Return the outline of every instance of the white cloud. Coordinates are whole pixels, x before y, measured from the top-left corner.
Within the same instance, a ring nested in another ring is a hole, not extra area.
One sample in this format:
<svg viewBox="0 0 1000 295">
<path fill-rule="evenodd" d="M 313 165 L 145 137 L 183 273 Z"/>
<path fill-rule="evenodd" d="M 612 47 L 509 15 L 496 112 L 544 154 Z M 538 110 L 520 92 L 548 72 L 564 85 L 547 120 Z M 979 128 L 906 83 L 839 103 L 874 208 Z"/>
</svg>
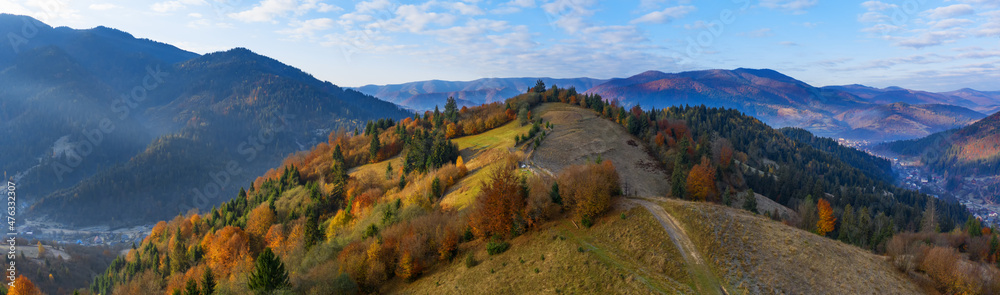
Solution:
<svg viewBox="0 0 1000 295">
<path fill-rule="evenodd" d="M 208 4 L 202 0 L 175 0 L 173 1 L 168 1 L 158 2 L 151 5 L 151 9 L 157 12 L 163 13 L 175 11 L 183 9 L 189 6 L 198 6 Z"/>
<path fill-rule="evenodd" d="M 435 24 L 445 26 L 452 24 L 456 18 L 452 15 L 445 13 L 430 12 L 428 9 L 429 5 L 425 5 L 420 6 L 412 5 L 401 5 L 396 10 L 397 17 L 393 20 L 387 28 L 392 31 L 408 30 L 413 33 L 422 32 L 428 24 Z"/>
<path fill-rule="evenodd" d="M 592 25 L 586 20 L 595 13 L 589 8 L 597 3 L 595 0 L 556 0 L 542 5 L 544 11 L 551 24 L 561 28 L 571 34 L 574 34 Z"/>
<path fill-rule="evenodd" d="M 756 30 L 745 32 L 746 33 L 741 33 L 741 35 L 745 35 L 752 38 L 761 38 L 773 36 L 772 29 L 768 28 L 762 28 Z"/>
<path fill-rule="evenodd" d="M 818 0 L 760 0 L 760 6 L 768 8 L 780 10 L 797 14 L 802 14 L 806 12 L 806 9 L 813 7 L 818 4 Z"/>
<path fill-rule="evenodd" d="M 903 38 L 896 42 L 896 45 L 900 46 L 916 48 L 917 49 L 949 43 L 956 39 L 964 37 L 960 32 L 954 31 L 936 31 L 932 32 L 928 32 L 915 37 Z"/>
<path fill-rule="evenodd" d="M 480 15 L 484 13 L 482 9 L 477 6 L 473 4 L 469 4 L 461 2 L 455 2 L 450 4 L 450 8 L 454 11 L 456 11 L 463 15 Z"/>
<path fill-rule="evenodd" d="M 292 21 L 289 25 L 293 28 L 277 31 L 281 34 L 287 35 L 293 39 L 311 38 L 315 38 L 316 32 L 326 30 L 332 28 L 335 23 L 334 19 L 326 18 L 319 18 L 302 21 Z"/>
<path fill-rule="evenodd" d="M 795 42 L 789 41 L 783 41 L 778 44 L 791 47 L 792 46 L 798 46 L 799 44 Z"/>
<path fill-rule="evenodd" d="M 92 10 L 96 10 L 100 11 L 113 9 L 116 8 L 120 8 L 117 5 L 109 3 L 94 3 L 96 4 L 91 4 L 87 7 Z"/>
<path fill-rule="evenodd" d="M 866 1 L 861 4 L 861 6 L 869 10 L 870 11 L 882 11 L 897 7 L 897 5 L 895 4 L 891 4 L 878 1 Z"/>
<path fill-rule="evenodd" d="M 531 8 L 535 7 L 535 1 L 533 0 L 513 0 L 507 3 L 507 4 L 511 6 L 513 6 L 525 8 Z"/>
<path fill-rule="evenodd" d="M 489 12 L 495 14 L 510 14 L 519 12 L 523 9 L 536 7 L 536 4 L 534 0 L 513 0 L 500 5 Z"/>
<path fill-rule="evenodd" d="M 229 17 L 246 22 L 276 22 L 276 18 L 287 16 L 291 14 L 298 16 L 314 10 L 320 12 L 333 12 L 343 10 L 340 7 L 320 2 L 320 0 L 307 0 L 303 1 L 295 0 L 263 0 L 249 10 L 228 14 Z M 364 3 L 364 2 L 358 4 L 360 5 Z"/>
<path fill-rule="evenodd" d="M 967 19 L 955 18 L 951 18 L 947 19 L 943 19 L 938 21 L 933 21 L 929 23 L 932 27 L 932 29 L 948 29 L 974 23 L 973 21 Z"/>
<path fill-rule="evenodd" d="M 272 22 L 276 17 L 286 15 L 298 7 L 298 2 L 295 0 L 264 0 L 249 10 L 229 14 L 230 17 L 246 22 Z"/>
<path fill-rule="evenodd" d="M 670 7 L 660 11 L 655 11 L 644 15 L 631 21 L 632 24 L 645 23 L 653 23 L 660 24 L 669 22 L 675 19 L 681 18 L 690 13 L 695 11 L 697 7 L 691 6 L 677 6 L 675 7 Z"/>
<path fill-rule="evenodd" d="M 858 21 L 864 23 L 872 23 L 884 21 L 888 20 L 889 18 L 888 16 L 879 12 L 870 11 L 865 13 L 858 16 Z"/>
<path fill-rule="evenodd" d="M 932 9 L 925 11 L 925 12 L 930 18 L 935 19 L 953 18 L 954 17 L 972 14 L 975 12 L 971 5 L 965 4 L 956 4 L 954 5 L 940 7 Z"/>
</svg>

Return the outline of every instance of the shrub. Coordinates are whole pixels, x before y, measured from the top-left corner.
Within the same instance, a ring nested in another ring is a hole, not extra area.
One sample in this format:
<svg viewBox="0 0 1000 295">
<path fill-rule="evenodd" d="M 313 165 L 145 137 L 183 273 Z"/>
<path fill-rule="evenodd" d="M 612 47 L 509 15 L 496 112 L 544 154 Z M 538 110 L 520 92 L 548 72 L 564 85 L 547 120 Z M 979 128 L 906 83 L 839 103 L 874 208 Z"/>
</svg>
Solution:
<svg viewBox="0 0 1000 295">
<path fill-rule="evenodd" d="M 601 161 L 596 164 L 568 166 L 558 177 L 559 192 L 568 206 L 574 210 L 576 215 L 583 220 L 598 217 L 610 208 L 612 196 L 620 193 L 619 178 L 614 166 L 610 161 Z"/>
<path fill-rule="evenodd" d="M 592 218 L 588 215 L 584 215 L 581 219 L 581 224 L 585 227 L 589 228 L 593 226 L 593 222 Z"/>
<path fill-rule="evenodd" d="M 469 252 L 470 253 L 467 253 L 465 260 L 465 265 L 467 268 L 471 268 L 477 265 L 477 263 L 474 257 L 473 253 Z"/>
<path fill-rule="evenodd" d="M 487 245 L 487 251 L 489 255 L 496 255 L 504 252 L 509 249 L 510 245 L 508 242 L 503 241 L 499 241 L 493 240 L 495 241 L 490 241 Z"/>
<path fill-rule="evenodd" d="M 374 224 L 372 224 L 365 228 L 365 229 L 363 233 L 363 238 L 373 237 L 377 235 L 379 231 L 378 227 Z"/>
</svg>

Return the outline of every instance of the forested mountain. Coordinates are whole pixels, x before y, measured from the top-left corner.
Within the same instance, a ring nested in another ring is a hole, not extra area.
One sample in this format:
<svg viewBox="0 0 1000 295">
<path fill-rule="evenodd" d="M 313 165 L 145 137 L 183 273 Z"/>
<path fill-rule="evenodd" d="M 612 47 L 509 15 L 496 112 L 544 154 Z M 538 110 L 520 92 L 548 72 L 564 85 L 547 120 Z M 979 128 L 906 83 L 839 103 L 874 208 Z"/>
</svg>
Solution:
<svg viewBox="0 0 1000 295">
<path fill-rule="evenodd" d="M 933 171 L 942 174 L 946 172 L 952 175 L 975 176 L 1000 174 L 1000 111 L 975 123 L 966 127 L 937 133 L 918 139 L 891 142 L 880 145 L 879 147 L 901 155 L 919 157 L 923 163 Z"/>
<path fill-rule="evenodd" d="M 700 106 L 647 110 L 611 105 L 595 95 L 583 95 L 567 89 L 547 88 L 540 82 L 531 91 L 504 101 L 461 110 L 451 101 L 443 112 L 427 112 L 399 121 L 369 121 L 363 134 L 335 132 L 308 152 L 292 155 L 219 207 L 202 214 L 192 212 L 157 224 L 144 242 L 117 259 L 89 288 L 96 293 L 167 292 L 210 290 L 226 294 L 283 290 L 298 293 L 424 293 L 434 290 L 488 286 L 538 280 L 538 284 L 516 284 L 526 292 L 548 288 L 570 288 L 582 280 L 590 284 L 582 290 L 626 289 L 703 291 L 763 290 L 777 286 L 806 290 L 833 283 L 849 289 L 872 288 L 864 279 L 880 285 L 885 278 L 913 283 L 892 269 L 890 262 L 864 252 L 875 251 L 952 267 L 969 261 L 939 260 L 937 253 L 913 257 L 906 238 L 894 238 L 895 233 L 922 230 L 929 238 L 936 230 L 952 231 L 969 216 L 961 205 L 888 185 L 884 161 L 797 129 L 776 130 L 735 110 Z M 638 163 L 614 162 L 601 157 L 622 151 L 596 148 L 586 158 L 543 173 L 533 160 L 569 146 L 586 146 L 594 142 L 565 135 L 582 131 L 572 120 L 599 120 L 614 127 L 601 129 L 630 139 L 619 144 L 645 150 Z M 668 196 L 634 196 L 626 181 L 638 179 L 622 172 L 632 165 L 670 173 Z M 657 220 L 642 208 L 622 209 L 611 204 L 649 204 L 684 226 L 694 238 L 686 249 L 664 241 L 687 238 L 686 233 L 662 235 Z M 982 290 L 997 290 L 988 278 L 970 277 L 971 272 L 997 273 L 981 254 L 995 251 L 962 250 L 977 255 L 969 271 L 954 272 Z M 852 271 L 802 279 L 803 274 L 771 275 L 797 266 L 830 269 L 859 267 L 881 278 L 854 277 Z M 617 284 L 636 264 L 651 274 L 643 285 Z M 939 238 L 960 243 L 983 243 L 987 237 L 970 238 L 974 225 Z M 926 278 L 946 284 L 954 279 L 929 270 Z M 816 251 L 836 256 L 820 267 L 809 262 L 824 256 Z M 775 240 L 747 242 L 780 233 L 795 233 Z M 686 258 L 692 251 L 707 253 L 703 262 Z M 765 195 L 771 207 L 758 207 L 756 192 Z M 764 270 L 746 272 L 721 270 L 725 266 Z M 779 262 L 762 258 L 767 255 L 785 257 Z M 945 284 L 942 290 L 961 288 Z"/>
<path fill-rule="evenodd" d="M 26 16 L 0 15 L 2 35 L 23 35 L 25 42 L 0 50 L 0 106 L 3 128 L 0 135 L 11 144 L 0 147 L 0 164 L 20 182 L 21 205 L 31 205 L 32 216 L 81 226 L 94 224 L 118 226 L 167 218 L 186 208 L 198 207 L 204 209 L 223 201 L 215 196 L 235 193 L 238 184 L 244 184 L 288 155 L 324 140 L 330 131 L 337 128 L 357 129 L 366 120 L 377 118 L 402 118 L 412 114 L 395 105 L 358 92 L 321 81 L 297 69 L 241 48 L 201 56 L 153 41 L 137 39 L 124 32 L 101 27 L 87 30 L 52 28 Z"/>
<path fill-rule="evenodd" d="M 899 87 L 876 88 L 867 86 L 854 84 L 855 85 L 833 86 L 821 87 L 825 90 L 840 91 L 850 93 L 857 96 L 865 101 L 878 104 L 888 104 L 900 102 L 910 104 L 945 104 L 956 105 L 966 107 L 972 107 L 980 105 L 980 102 L 974 102 L 961 97 L 924 91 L 912 90 Z"/>
<path fill-rule="evenodd" d="M 454 97 L 460 106 L 477 106 L 481 104 L 499 101 L 524 93 L 527 89 L 534 86 L 536 81 L 540 79 L 549 85 L 557 85 L 564 88 L 574 87 L 579 91 L 584 91 L 608 80 L 586 78 L 555 79 L 551 78 L 485 78 L 471 81 L 446 81 L 438 80 L 422 81 L 390 85 L 368 85 L 356 88 L 360 92 L 378 97 L 414 110 L 432 110 L 436 106 L 443 106 L 448 97 Z"/>
<path fill-rule="evenodd" d="M 901 102 L 879 105 L 845 111 L 834 117 L 846 123 L 850 126 L 854 138 L 861 137 L 877 141 L 885 141 L 918 138 L 940 131 L 968 125 L 984 117 L 981 113 L 962 107 L 944 104 L 933 104 L 913 105 Z"/>
<path fill-rule="evenodd" d="M 888 102 L 881 101 L 883 90 L 858 85 L 817 88 L 772 70 L 740 69 L 733 70 L 712 70 L 671 73 L 649 71 L 624 79 L 614 79 L 590 89 L 587 93 L 596 94 L 624 105 L 637 105 L 657 108 L 671 106 L 707 104 L 707 106 L 733 108 L 758 118 L 772 126 L 803 128 L 823 136 L 876 141 L 900 138 L 913 138 L 952 128 L 964 126 L 985 116 L 960 106 L 934 106 L 901 104 L 887 106 L 883 104 L 898 102 L 886 97 Z M 964 99 L 954 98 L 948 101 L 927 100 L 936 103 L 967 103 Z M 937 97 L 946 97 L 935 93 L 916 92 Z M 909 94 L 914 91 L 898 89 Z"/>
</svg>

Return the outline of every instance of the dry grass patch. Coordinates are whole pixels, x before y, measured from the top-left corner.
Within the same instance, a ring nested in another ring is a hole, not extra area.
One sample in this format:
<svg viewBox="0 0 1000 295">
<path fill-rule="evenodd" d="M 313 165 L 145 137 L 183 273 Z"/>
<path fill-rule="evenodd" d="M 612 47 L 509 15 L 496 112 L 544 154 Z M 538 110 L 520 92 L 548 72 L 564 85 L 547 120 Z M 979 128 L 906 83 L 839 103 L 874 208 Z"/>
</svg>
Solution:
<svg viewBox="0 0 1000 295">
<path fill-rule="evenodd" d="M 426 272 L 424 276 L 411 283 L 396 279 L 382 290 L 386 293 L 426 294 L 657 294 L 692 293 L 682 259 L 658 223 L 644 208 L 633 208 L 626 212 L 617 210 L 598 220 L 596 225 L 588 229 L 577 228 L 568 220 L 549 222 L 526 234 L 511 240 L 510 250 L 492 257 L 486 253 L 484 241 L 479 240 L 461 245 L 461 252 L 454 261 L 440 265 Z M 465 267 L 464 256 L 471 250 L 479 264 L 470 268 Z M 621 220 L 622 212 L 627 216 Z"/>
<path fill-rule="evenodd" d="M 676 200 L 661 201 L 663 208 L 680 221 L 707 261 L 715 265 L 719 276 L 737 289 L 754 294 L 914 294 L 921 293 L 917 285 L 895 269 L 882 257 L 856 247 L 810 233 L 740 210 L 736 210 L 713 204 L 688 202 Z"/>
</svg>

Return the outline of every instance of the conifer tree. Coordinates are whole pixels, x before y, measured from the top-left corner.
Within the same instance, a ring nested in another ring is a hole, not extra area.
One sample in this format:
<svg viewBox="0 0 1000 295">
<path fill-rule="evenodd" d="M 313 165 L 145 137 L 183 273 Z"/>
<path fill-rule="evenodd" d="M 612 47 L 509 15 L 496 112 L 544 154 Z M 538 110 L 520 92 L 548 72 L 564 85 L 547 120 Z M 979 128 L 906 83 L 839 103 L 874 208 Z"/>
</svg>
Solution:
<svg viewBox="0 0 1000 295">
<path fill-rule="evenodd" d="M 202 281 L 202 285 L 201 290 L 203 295 L 212 295 L 215 291 L 216 284 L 214 276 L 210 267 L 206 267 L 206 269 L 203 275 Z"/>
<path fill-rule="evenodd" d="M 758 213 L 757 206 L 758 208 L 756 199 L 755 194 L 752 189 L 749 189 L 746 196 L 744 196 L 743 209 L 754 213 Z"/>
<path fill-rule="evenodd" d="M 184 290 L 184 294 L 187 295 L 199 295 L 201 294 L 198 288 L 197 284 L 193 278 L 191 278 L 187 280 Z"/>
<path fill-rule="evenodd" d="M 291 287 L 287 271 L 280 258 L 275 255 L 269 247 L 263 250 L 256 260 L 254 269 L 249 278 L 247 286 L 257 294 L 273 294 L 274 291 Z"/>
</svg>

